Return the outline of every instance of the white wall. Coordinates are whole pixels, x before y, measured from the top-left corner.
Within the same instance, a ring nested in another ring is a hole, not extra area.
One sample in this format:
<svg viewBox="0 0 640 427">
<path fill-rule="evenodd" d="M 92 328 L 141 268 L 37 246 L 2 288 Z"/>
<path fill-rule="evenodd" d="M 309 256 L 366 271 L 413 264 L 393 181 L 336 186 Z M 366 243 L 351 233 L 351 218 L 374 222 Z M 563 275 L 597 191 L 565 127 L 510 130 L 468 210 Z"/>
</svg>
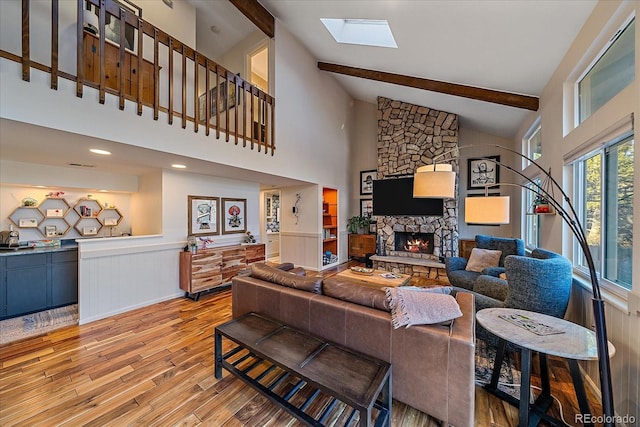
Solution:
<svg viewBox="0 0 640 427">
<path fill-rule="evenodd" d="M 640 11 L 640 2 L 600 1 L 561 62 L 540 97 L 540 110 L 536 113 L 531 113 L 522 125 L 514 142 L 518 147 L 525 133 L 537 118 L 541 116 L 542 136 L 542 155 L 540 162 L 544 168 L 551 167 L 553 176 L 566 190 L 572 186 L 570 172 L 562 173 L 566 156 L 586 145 L 595 137 L 619 122 L 621 118 L 632 114 L 636 117 L 635 134 L 636 145 L 640 134 L 637 127 L 637 119 L 640 113 L 640 35 L 637 21 Z M 574 80 L 603 48 L 615 31 L 632 12 L 636 17 L 635 53 L 635 80 L 575 129 L 572 118 L 566 116 L 573 104 L 572 98 L 567 96 Z M 640 319 L 636 314 L 629 314 L 626 300 L 612 297 L 609 292 L 604 292 L 608 338 L 616 346 L 616 354 L 611 360 L 615 411 L 620 415 L 630 414 L 640 419 Z M 541 221 L 541 246 L 554 251 L 561 252 L 570 257 L 572 236 L 567 232 L 560 216 L 556 215 Z M 585 287 L 574 286 L 567 318 L 591 329 L 593 321 L 590 284 Z M 591 362 L 585 366 L 588 376 L 597 383 L 599 377 L 597 363 Z M 633 246 L 633 265 L 640 265 L 640 238 L 635 238 Z M 640 294 L 640 274 L 633 274 L 633 291 Z M 640 212 L 640 196 L 634 196 L 634 215 L 637 219 Z M 634 221 L 633 236 L 640 236 L 640 221 Z M 635 171 L 640 170 L 640 157 L 636 154 L 634 158 Z M 640 184 L 640 173 L 634 173 L 635 188 Z M 527 173 L 534 174 L 534 168 L 528 168 Z"/>
<path fill-rule="evenodd" d="M 460 197 L 458 208 L 459 215 L 458 222 L 460 239 L 474 239 L 476 234 L 482 234 L 506 237 L 520 237 L 519 219 L 520 207 L 520 193 L 517 188 L 509 186 L 503 186 L 489 189 L 491 193 L 498 192 L 503 196 L 511 196 L 511 223 L 498 226 L 491 226 L 469 225 L 465 222 L 464 216 L 465 208 L 465 198 L 467 194 L 484 194 L 483 190 L 467 190 L 468 170 L 468 164 L 467 159 L 485 156 L 500 155 L 500 163 L 513 166 L 515 160 L 513 154 L 495 147 L 489 147 L 490 144 L 497 144 L 511 149 L 513 141 L 463 127 L 459 127 L 459 147 L 474 146 L 460 150 L 458 181 L 458 193 Z M 500 182 L 509 183 L 520 182 L 519 178 L 504 168 L 500 168 Z"/>
<path fill-rule="evenodd" d="M 350 176 L 351 184 L 349 188 L 349 208 L 348 217 L 354 216 L 360 214 L 360 198 L 371 198 L 371 196 L 360 196 L 360 171 L 371 170 L 377 170 L 378 157 L 377 146 L 378 133 L 377 122 L 377 105 L 361 101 L 356 100 L 354 104 L 355 106 L 353 133 L 352 139 L 353 143 L 350 155 Z"/>
</svg>

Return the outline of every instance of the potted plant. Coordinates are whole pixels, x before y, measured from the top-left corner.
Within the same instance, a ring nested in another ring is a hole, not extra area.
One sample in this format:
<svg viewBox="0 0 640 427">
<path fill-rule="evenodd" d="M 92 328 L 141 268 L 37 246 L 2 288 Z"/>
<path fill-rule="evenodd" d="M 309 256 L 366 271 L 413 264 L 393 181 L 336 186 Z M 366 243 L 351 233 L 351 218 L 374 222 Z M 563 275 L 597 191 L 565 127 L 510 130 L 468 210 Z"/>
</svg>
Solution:
<svg viewBox="0 0 640 427">
<path fill-rule="evenodd" d="M 368 231 L 371 220 L 369 216 L 353 216 L 348 219 L 347 224 L 348 229 L 349 233 L 354 234 L 364 234 Z"/>
<path fill-rule="evenodd" d="M 539 195 L 535 198 L 533 206 L 533 213 L 550 213 L 551 211 L 550 206 L 548 200 L 544 197 Z"/>
</svg>

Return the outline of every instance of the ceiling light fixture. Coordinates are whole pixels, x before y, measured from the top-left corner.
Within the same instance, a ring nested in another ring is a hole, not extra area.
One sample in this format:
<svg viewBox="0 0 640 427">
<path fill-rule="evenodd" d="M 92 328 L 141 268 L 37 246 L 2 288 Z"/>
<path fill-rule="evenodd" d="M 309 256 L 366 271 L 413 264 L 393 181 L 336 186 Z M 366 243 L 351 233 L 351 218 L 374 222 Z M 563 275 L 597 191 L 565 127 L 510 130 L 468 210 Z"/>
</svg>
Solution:
<svg viewBox="0 0 640 427">
<path fill-rule="evenodd" d="M 180 164 L 172 164 L 171 167 L 178 169 L 186 169 L 186 165 Z"/>
<path fill-rule="evenodd" d="M 90 149 L 89 151 L 96 154 L 103 155 L 111 155 L 112 153 L 106 150 L 98 149 Z"/>
<path fill-rule="evenodd" d="M 397 45 L 387 21 L 385 20 L 359 19 L 346 19 L 320 18 L 324 25 L 338 43 L 364 45 L 368 46 L 397 48 Z"/>
</svg>

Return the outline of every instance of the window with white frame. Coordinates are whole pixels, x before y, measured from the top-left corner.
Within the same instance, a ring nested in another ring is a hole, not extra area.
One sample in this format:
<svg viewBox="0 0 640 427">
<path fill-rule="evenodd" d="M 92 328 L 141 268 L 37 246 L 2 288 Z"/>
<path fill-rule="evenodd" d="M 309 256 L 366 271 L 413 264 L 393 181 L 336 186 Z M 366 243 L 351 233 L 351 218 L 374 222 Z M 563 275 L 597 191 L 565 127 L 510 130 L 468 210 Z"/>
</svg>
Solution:
<svg viewBox="0 0 640 427">
<path fill-rule="evenodd" d="M 630 291 L 632 284 L 633 198 L 633 175 L 634 142 L 632 134 L 627 133 L 622 137 L 574 162 L 574 174 L 577 206 L 586 235 L 589 248 L 595 263 L 596 270 L 605 283 L 612 283 Z M 586 260 L 581 250 L 577 249 L 574 264 L 580 269 L 587 269 Z"/>
<path fill-rule="evenodd" d="M 527 153 L 527 157 L 535 161 L 541 157 L 542 153 L 541 126 L 540 119 L 538 119 L 529 130 L 525 135 L 523 139 L 523 148 L 525 153 Z M 527 159 L 523 159 L 524 161 L 523 167 L 527 167 L 530 163 Z"/>
<path fill-rule="evenodd" d="M 532 210 L 537 193 L 533 191 L 536 187 L 533 183 L 527 183 L 522 191 L 523 191 L 523 207 L 522 212 L 524 212 L 523 222 L 523 234 L 526 248 L 531 250 L 539 247 L 539 215 L 535 215 Z M 536 185 L 540 187 L 540 179 L 538 178 L 533 180 Z"/>
<path fill-rule="evenodd" d="M 624 24 L 622 28 L 615 33 L 601 54 L 577 83 L 578 105 L 578 124 L 582 122 L 632 82 L 635 76 L 635 16 Z"/>
</svg>

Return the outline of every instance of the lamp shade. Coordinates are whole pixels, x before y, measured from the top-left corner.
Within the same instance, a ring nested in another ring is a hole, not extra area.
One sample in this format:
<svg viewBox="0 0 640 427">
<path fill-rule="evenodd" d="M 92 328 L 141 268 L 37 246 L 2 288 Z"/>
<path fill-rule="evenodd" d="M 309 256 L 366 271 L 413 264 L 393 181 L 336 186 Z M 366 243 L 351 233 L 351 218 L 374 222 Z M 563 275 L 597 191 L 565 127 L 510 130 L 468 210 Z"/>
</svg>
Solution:
<svg viewBox="0 0 640 427">
<path fill-rule="evenodd" d="M 465 222 L 469 223 L 488 224 L 508 224 L 510 221 L 510 196 L 487 196 L 483 197 L 465 197 Z"/>
<path fill-rule="evenodd" d="M 413 198 L 451 198 L 455 197 L 455 180 L 456 174 L 452 170 L 452 164 L 433 164 L 419 167 L 414 175 Z"/>
</svg>

